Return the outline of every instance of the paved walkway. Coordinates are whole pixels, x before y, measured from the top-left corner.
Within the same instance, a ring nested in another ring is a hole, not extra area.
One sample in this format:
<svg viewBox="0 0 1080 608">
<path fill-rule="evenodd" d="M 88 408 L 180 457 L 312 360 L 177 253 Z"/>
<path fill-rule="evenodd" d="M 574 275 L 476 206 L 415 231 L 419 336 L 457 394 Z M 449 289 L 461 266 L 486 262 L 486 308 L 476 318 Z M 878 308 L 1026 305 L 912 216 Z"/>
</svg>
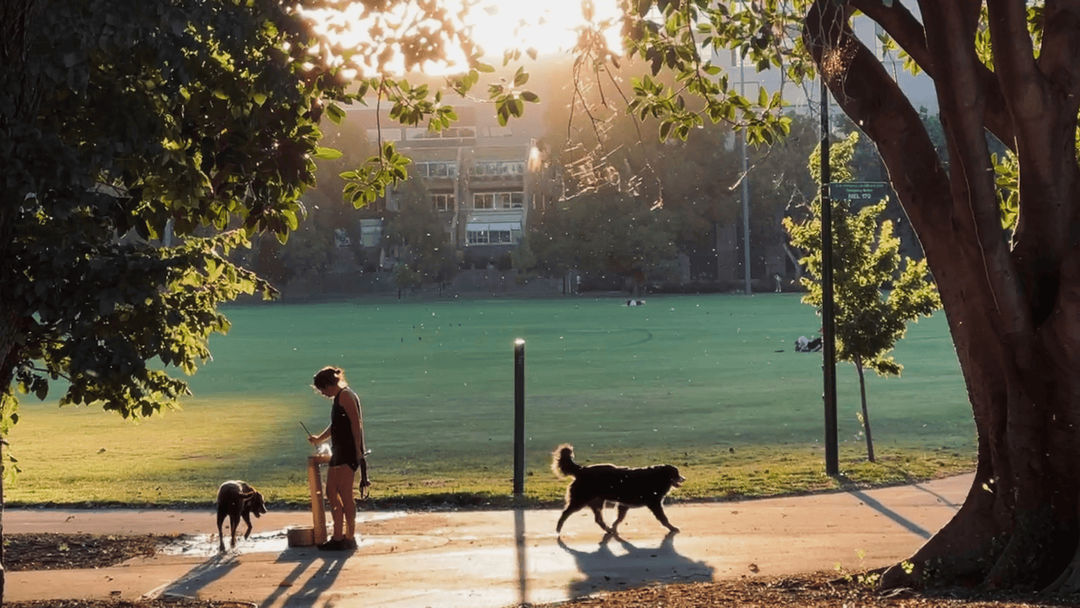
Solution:
<svg viewBox="0 0 1080 608">
<path fill-rule="evenodd" d="M 288 548 L 283 531 L 289 525 L 310 525 L 310 512 L 272 512 L 255 521 L 253 538 L 219 556 L 213 513 L 198 511 L 134 510 L 7 510 L 4 515 L 4 532 L 110 533 L 115 534 L 180 533 L 193 535 L 190 540 L 152 558 L 137 558 L 112 568 L 8 573 L 5 600 L 107 597 L 134 598 L 167 594 L 249 602 L 263 607 L 353 606 L 498 608 L 523 603 L 540 603 L 652 583 L 691 582 L 745 576 L 773 576 L 842 568 L 850 572 L 893 563 L 910 555 L 957 511 L 973 479 L 968 475 L 909 486 L 798 497 L 737 502 L 678 504 L 667 507 L 669 519 L 683 531 L 672 536 L 644 509 L 632 509 L 620 529 L 621 539 L 606 540 L 589 513 L 577 513 L 566 522 L 561 539 L 553 533 L 559 510 L 388 513 L 362 512 L 360 549 L 348 555 L 329 554 L 310 548 Z"/>
</svg>

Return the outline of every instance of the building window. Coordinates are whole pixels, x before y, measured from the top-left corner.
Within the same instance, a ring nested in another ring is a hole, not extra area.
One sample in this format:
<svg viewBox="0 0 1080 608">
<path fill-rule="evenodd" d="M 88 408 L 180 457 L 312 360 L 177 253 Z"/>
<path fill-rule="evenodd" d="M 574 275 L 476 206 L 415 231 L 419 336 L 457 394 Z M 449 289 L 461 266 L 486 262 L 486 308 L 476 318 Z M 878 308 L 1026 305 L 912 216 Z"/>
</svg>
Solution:
<svg viewBox="0 0 1080 608">
<path fill-rule="evenodd" d="M 479 176 L 515 176 L 522 175 L 525 170 L 525 161 L 478 161 L 473 165 L 472 174 Z"/>
<path fill-rule="evenodd" d="M 502 208 L 507 209 L 518 209 L 523 208 L 523 192 L 509 192 L 507 193 L 500 193 L 504 195 L 502 201 Z"/>
<path fill-rule="evenodd" d="M 511 230 L 493 230 L 482 229 L 478 230 L 467 230 L 467 244 L 472 245 L 503 244 L 513 244 L 513 236 Z"/>
<path fill-rule="evenodd" d="M 432 131 L 422 128 L 411 128 L 407 130 L 407 139 L 412 140 L 451 139 L 464 139 L 476 137 L 476 132 L 474 128 L 470 127 L 453 127 L 437 131 Z"/>
<path fill-rule="evenodd" d="M 519 191 L 513 192 L 492 192 L 474 193 L 474 197 L 473 205 L 475 209 L 486 209 L 490 210 L 499 209 L 518 209 L 523 208 L 524 198 L 523 192 Z"/>
<path fill-rule="evenodd" d="M 434 161 L 422 162 L 415 163 L 415 175 L 422 177 L 429 178 L 448 177 L 452 178 L 457 176 L 457 167 L 456 163 L 443 161 L 442 162 Z"/>
<path fill-rule="evenodd" d="M 402 140 L 401 128 L 385 128 L 383 129 L 367 129 L 367 137 L 368 141 L 398 141 Z"/>
<path fill-rule="evenodd" d="M 435 210 L 440 211 L 451 211 L 454 207 L 454 195 L 451 193 L 439 193 L 437 194 L 432 194 L 431 197 Z"/>
<path fill-rule="evenodd" d="M 515 222 L 489 223 L 478 222 L 466 224 L 466 245 L 511 245 L 521 241 L 521 227 L 519 223 Z"/>
</svg>

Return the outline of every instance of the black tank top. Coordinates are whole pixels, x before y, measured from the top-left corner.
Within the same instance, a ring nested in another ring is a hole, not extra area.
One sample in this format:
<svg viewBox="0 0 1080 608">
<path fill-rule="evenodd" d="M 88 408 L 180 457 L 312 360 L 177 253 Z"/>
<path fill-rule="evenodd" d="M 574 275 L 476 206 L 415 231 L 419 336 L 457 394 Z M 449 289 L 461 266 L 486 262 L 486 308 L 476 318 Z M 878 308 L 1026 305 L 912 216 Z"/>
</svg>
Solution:
<svg viewBox="0 0 1080 608">
<path fill-rule="evenodd" d="M 335 396 L 331 412 L 331 443 L 332 453 L 330 465 L 348 464 L 355 469 L 358 464 L 355 439 L 353 434 L 351 421 L 345 409 L 340 403 L 341 394 L 352 389 L 344 388 Z"/>
</svg>

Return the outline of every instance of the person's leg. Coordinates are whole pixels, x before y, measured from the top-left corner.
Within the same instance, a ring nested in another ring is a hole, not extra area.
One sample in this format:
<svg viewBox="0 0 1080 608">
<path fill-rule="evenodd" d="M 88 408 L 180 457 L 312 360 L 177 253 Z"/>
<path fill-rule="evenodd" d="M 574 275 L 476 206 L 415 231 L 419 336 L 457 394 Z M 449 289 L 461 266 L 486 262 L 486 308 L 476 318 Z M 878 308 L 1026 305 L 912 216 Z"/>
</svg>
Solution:
<svg viewBox="0 0 1080 608">
<path fill-rule="evenodd" d="M 344 538 L 343 530 L 344 514 L 343 493 L 347 491 L 351 494 L 352 471 L 346 464 L 329 467 L 327 478 L 327 496 L 330 503 L 333 526 L 332 540 L 339 541 Z"/>
<path fill-rule="evenodd" d="M 342 490 L 340 494 L 343 509 L 344 533 L 344 538 L 355 540 L 355 532 L 356 506 L 353 489 L 355 478 L 355 472 L 350 467 L 346 466 L 342 469 L 345 469 Z"/>
</svg>

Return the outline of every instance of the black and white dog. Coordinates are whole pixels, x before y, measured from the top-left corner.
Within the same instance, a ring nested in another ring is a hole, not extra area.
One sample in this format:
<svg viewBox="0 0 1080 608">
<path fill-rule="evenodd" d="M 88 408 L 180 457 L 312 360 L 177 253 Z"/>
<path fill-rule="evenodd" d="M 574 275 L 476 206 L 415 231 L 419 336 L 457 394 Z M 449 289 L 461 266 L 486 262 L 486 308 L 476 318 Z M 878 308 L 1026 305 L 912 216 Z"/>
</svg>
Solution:
<svg viewBox="0 0 1080 608">
<path fill-rule="evenodd" d="M 217 527 L 219 534 L 219 551 L 226 551 L 222 531 L 222 525 L 226 516 L 230 518 L 231 532 L 231 546 L 235 548 L 238 522 L 241 518 L 248 525 L 244 535 L 245 539 L 249 538 L 252 527 L 248 514 L 254 514 L 256 518 L 267 511 L 263 497 L 256 489 L 245 482 L 237 480 L 223 482 L 219 488 L 217 499 Z"/>
</svg>

